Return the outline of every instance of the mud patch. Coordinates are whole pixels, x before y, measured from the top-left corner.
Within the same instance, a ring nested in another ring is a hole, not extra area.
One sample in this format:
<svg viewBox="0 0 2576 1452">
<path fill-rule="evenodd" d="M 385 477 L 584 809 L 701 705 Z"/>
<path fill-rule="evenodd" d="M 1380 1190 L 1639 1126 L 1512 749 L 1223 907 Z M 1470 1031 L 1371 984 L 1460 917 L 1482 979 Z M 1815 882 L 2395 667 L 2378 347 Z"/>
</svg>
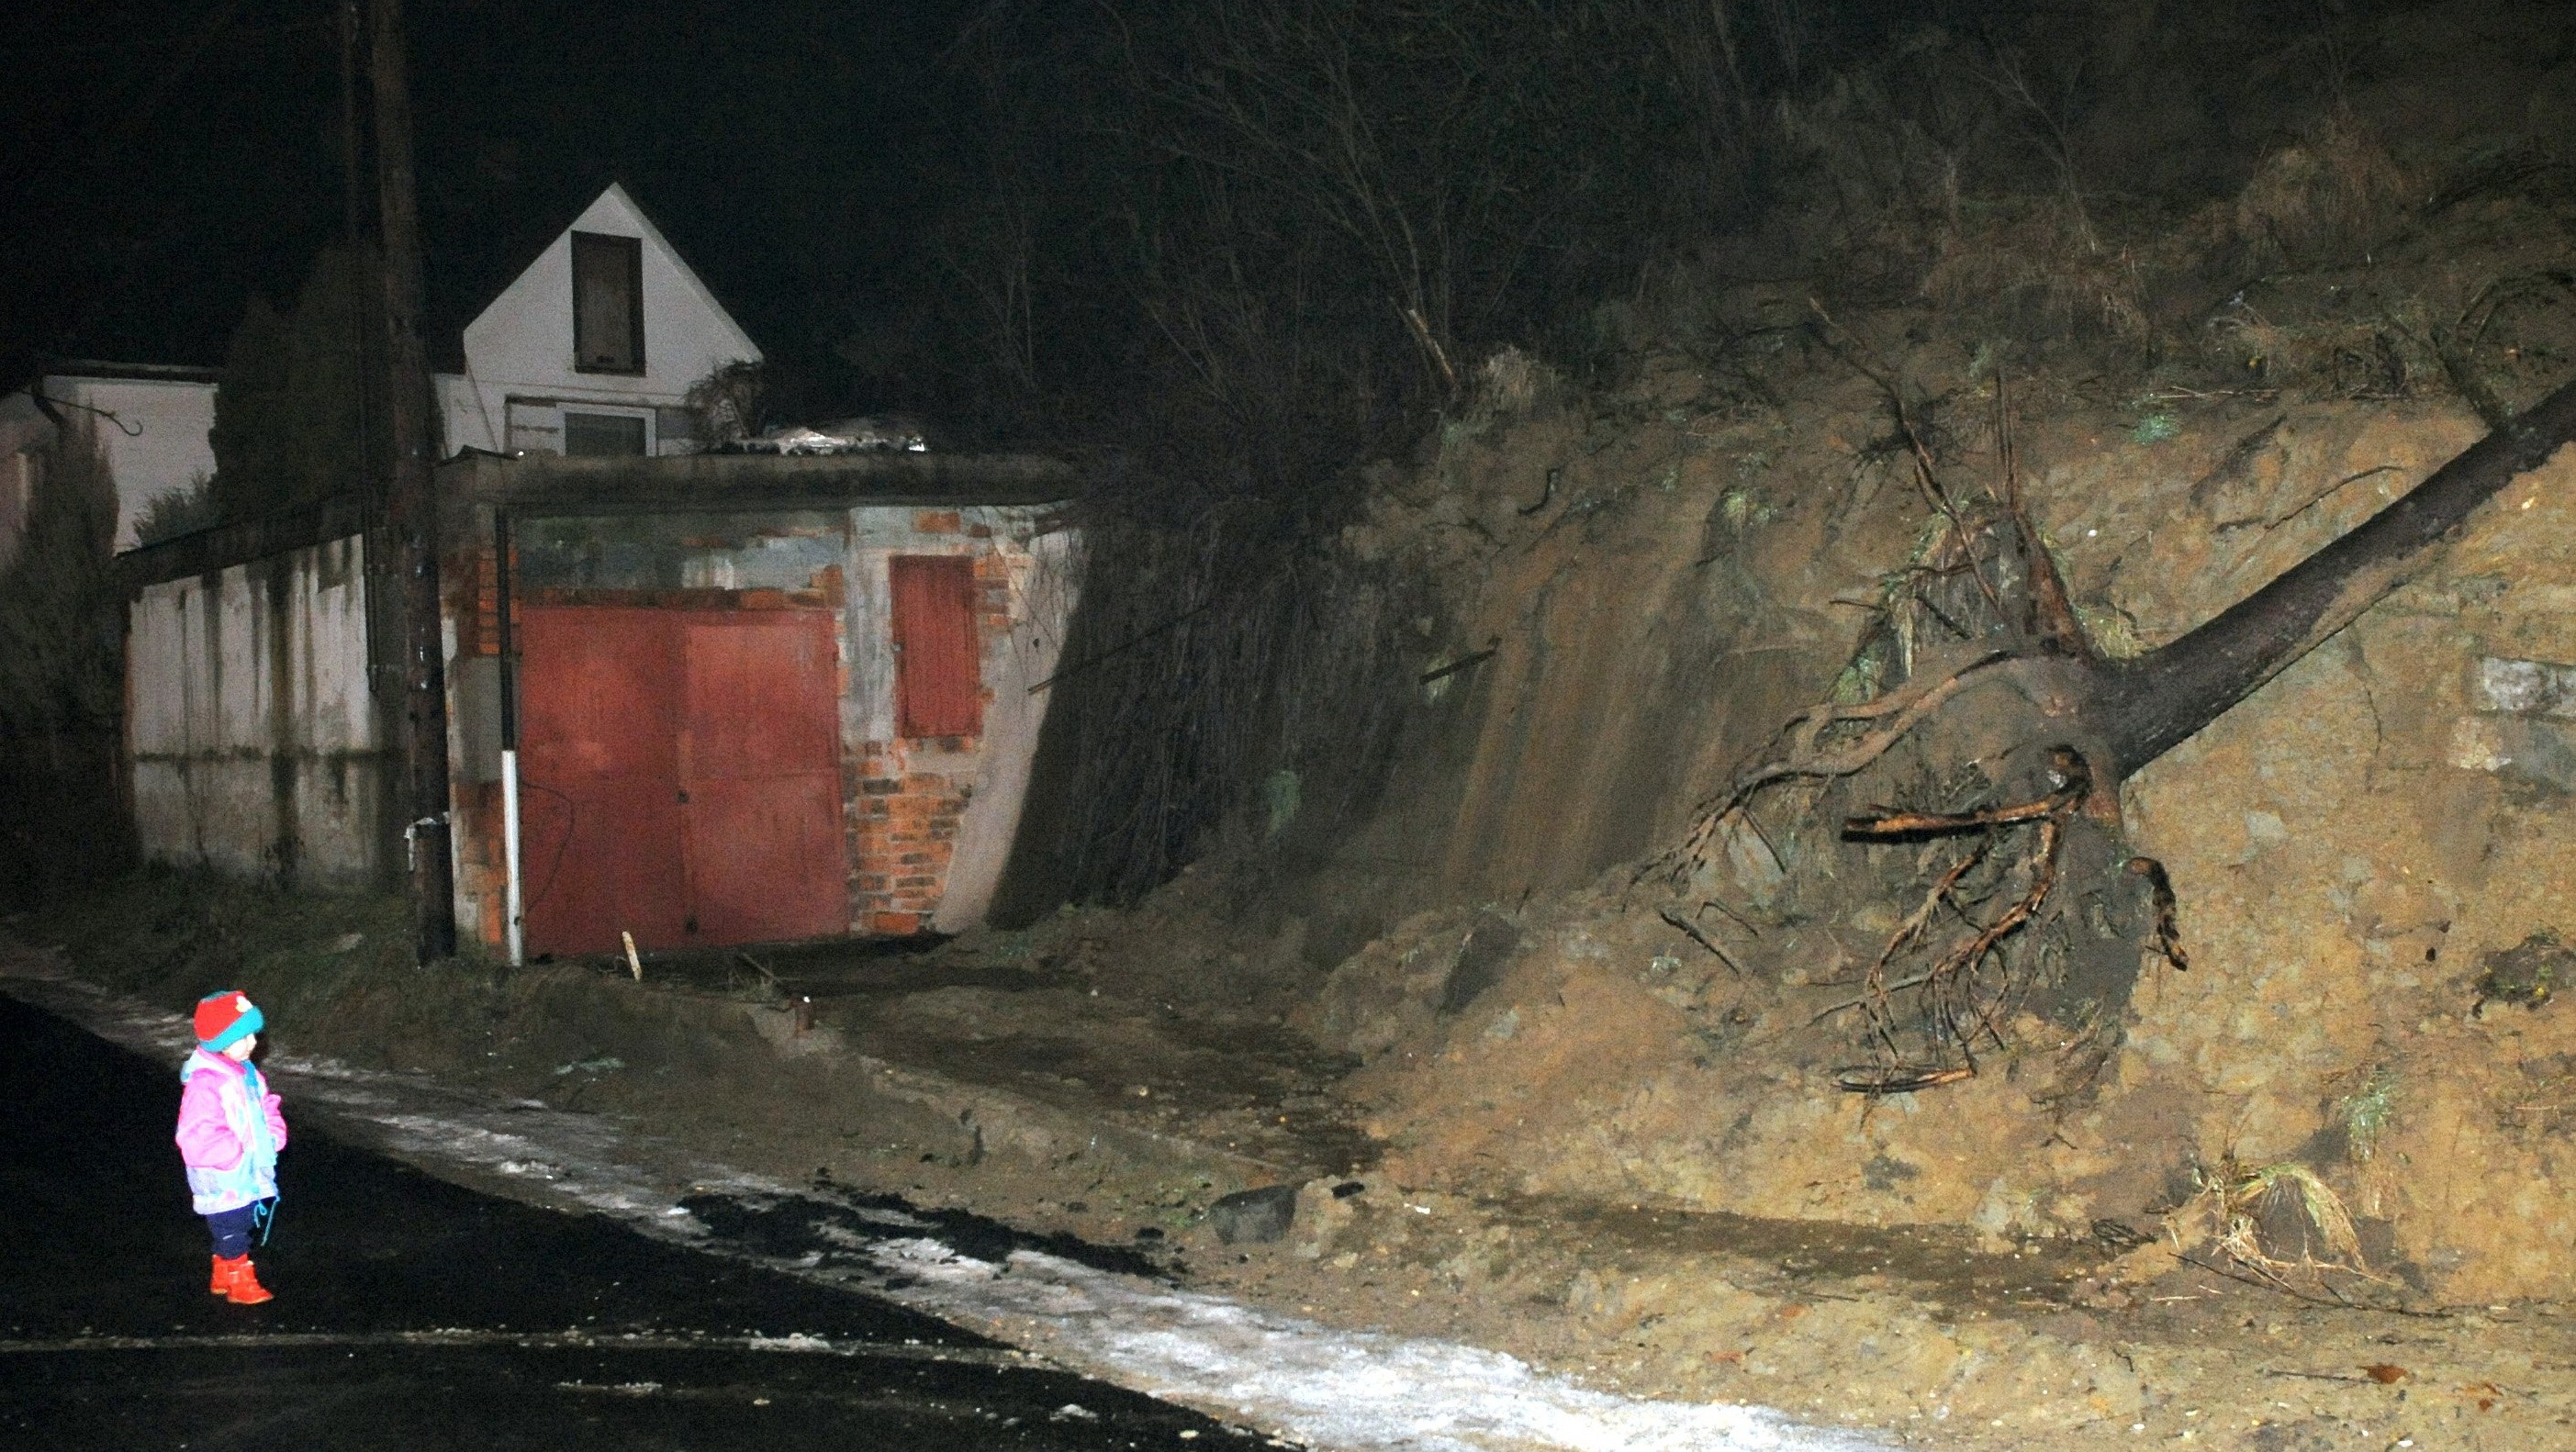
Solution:
<svg viewBox="0 0 2576 1452">
<path fill-rule="evenodd" d="M 1105 1272 L 1172 1284 L 1176 1271 L 1135 1250 L 1093 1244 L 1065 1233 L 1030 1233 L 963 1210 L 918 1207 L 897 1196 L 821 1189 L 793 1197 L 759 1197 L 730 1194 L 693 1194 L 677 1202 L 717 1237 L 758 1254 L 785 1261 L 858 1269 L 879 1264 L 886 1246 L 930 1237 L 972 1259 L 1002 1264 L 1019 1252 L 1037 1253 Z"/>
</svg>

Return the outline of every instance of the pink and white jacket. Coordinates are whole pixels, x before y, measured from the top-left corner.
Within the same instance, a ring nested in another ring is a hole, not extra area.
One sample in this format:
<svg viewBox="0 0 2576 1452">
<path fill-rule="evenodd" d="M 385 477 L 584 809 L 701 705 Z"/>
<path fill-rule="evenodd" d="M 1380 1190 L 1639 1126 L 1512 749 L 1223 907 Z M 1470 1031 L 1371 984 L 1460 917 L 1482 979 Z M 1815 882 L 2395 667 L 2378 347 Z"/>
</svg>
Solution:
<svg viewBox="0 0 2576 1452">
<path fill-rule="evenodd" d="M 211 1215 L 276 1196 L 275 1162 L 288 1137 L 279 1096 L 268 1092 L 256 1067 L 201 1048 L 194 1051 L 181 1072 L 185 1084 L 175 1137 L 185 1163 L 196 1214 Z"/>
</svg>

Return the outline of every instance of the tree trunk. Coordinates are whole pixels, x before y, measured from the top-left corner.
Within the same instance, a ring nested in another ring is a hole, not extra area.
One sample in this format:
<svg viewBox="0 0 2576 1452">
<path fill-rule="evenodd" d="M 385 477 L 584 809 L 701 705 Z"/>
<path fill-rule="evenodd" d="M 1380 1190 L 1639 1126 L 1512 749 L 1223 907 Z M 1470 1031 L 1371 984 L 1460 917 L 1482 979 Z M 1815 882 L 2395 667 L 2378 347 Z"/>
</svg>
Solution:
<svg viewBox="0 0 2576 1452">
<path fill-rule="evenodd" d="M 2187 739 L 2428 566 L 2434 546 L 2454 535 L 2478 507 L 2576 437 L 2576 383 L 2570 383 L 2455 457 L 2408 494 L 2208 622 L 2137 660 L 2093 666 L 2082 715 L 2111 759 L 2094 765 L 2121 780 Z"/>
</svg>

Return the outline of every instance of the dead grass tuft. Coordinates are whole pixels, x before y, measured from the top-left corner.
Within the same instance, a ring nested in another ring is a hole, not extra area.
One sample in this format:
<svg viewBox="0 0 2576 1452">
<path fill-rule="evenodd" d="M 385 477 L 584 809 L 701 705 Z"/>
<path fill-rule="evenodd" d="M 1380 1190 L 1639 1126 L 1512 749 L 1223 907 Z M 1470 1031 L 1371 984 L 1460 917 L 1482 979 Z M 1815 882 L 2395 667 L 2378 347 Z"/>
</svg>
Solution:
<svg viewBox="0 0 2576 1452">
<path fill-rule="evenodd" d="M 1477 369 L 1477 402 L 1495 415 L 1509 417 L 1531 412 L 1552 380 L 1549 368 L 1518 348 L 1507 345 L 1486 358 Z"/>
<path fill-rule="evenodd" d="M 2230 1156 L 2198 1172 L 2199 1192 L 2169 1219 L 2169 1229 L 2179 1244 L 2205 1243 L 2256 1276 L 2285 1286 L 2325 1271 L 2347 1272 L 2375 1281 L 2381 1279 L 2367 1264 L 2354 1220 L 2341 1196 L 2308 1164 L 2287 1160 L 2249 1165 Z M 2284 1225 L 2299 1225 L 2304 1233 L 2285 1237 Z"/>
<path fill-rule="evenodd" d="M 2335 114 L 2313 128 L 2305 137 L 2266 156 L 2233 203 L 2230 227 L 2255 269 L 2333 265 L 2356 258 L 2384 243 L 2403 225 L 2410 200 L 2420 195 L 2420 185 L 2369 129 L 2347 114 Z"/>
<path fill-rule="evenodd" d="M 2069 333 L 2143 344 L 2155 332 L 2146 305 L 2146 269 L 2139 255 L 2127 248 L 2098 245 L 2089 219 L 2063 196 L 1998 201 L 1978 209 L 1963 226 L 1947 235 L 1920 284 L 1923 298 L 1944 311 L 1987 317 L 1996 326 L 2022 334 Z"/>
</svg>

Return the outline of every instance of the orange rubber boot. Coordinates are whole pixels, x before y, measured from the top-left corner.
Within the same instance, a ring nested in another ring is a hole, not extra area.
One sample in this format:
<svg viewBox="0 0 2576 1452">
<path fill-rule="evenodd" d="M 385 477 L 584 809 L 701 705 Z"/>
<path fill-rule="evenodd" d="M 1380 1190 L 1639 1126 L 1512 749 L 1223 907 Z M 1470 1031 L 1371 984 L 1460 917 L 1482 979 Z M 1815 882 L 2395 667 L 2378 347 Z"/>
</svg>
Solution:
<svg viewBox="0 0 2576 1452">
<path fill-rule="evenodd" d="M 242 1258 L 228 1258 L 217 1255 L 212 1258 L 211 1293 L 217 1296 L 225 1296 L 230 1292 Z"/>
<path fill-rule="evenodd" d="M 246 1254 L 233 1260 L 234 1274 L 225 1297 L 232 1304 L 253 1305 L 273 1300 L 273 1294 L 260 1285 L 250 1258 Z"/>
</svg>

